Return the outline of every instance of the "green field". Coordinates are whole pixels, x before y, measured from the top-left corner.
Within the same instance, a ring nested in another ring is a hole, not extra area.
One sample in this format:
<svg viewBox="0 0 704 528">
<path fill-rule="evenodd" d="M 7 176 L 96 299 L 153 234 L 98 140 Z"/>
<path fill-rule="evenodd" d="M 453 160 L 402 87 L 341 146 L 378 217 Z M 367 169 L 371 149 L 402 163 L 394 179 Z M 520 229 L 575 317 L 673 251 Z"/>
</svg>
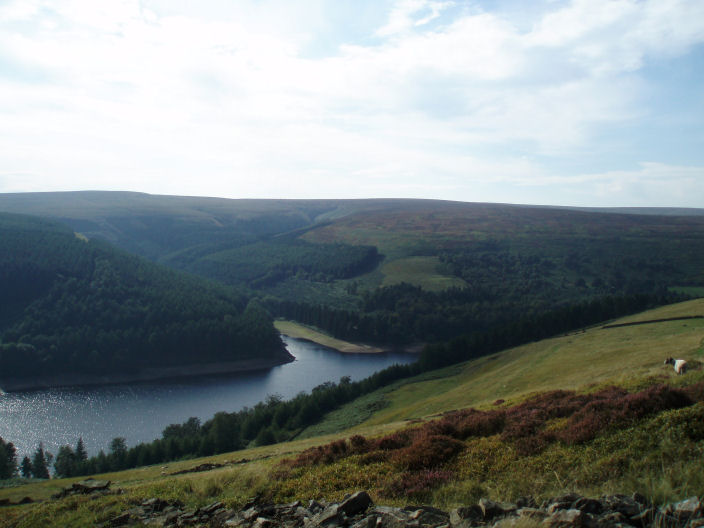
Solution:
<svg viewBox="0 0 704 528">
<path fill-rule="evenodd" d="M 516 348 L 400 382 L 342 407 L 295 441 L 211 457 L 206 460 L 229 464 L 214 471 L 176 476 L 161 475 L 197 465 L 204 460 L 190 460 L 149 467 L 101 476 L 110 479 L 126 493 L 92 500 L 87 497 L 48 501 L 48 496 L 69 482 L 56 480 L 0 489 L 0 497 L 15 501 L 27 496 L 45 502 L 3 508 L 0 526 L 87 526 L 110 519 L 137 501 L 156 496 L 166 499 L 179 499 L 193 508 L 218 500 L 237 508 L 257 492 L 276 502 L 313 498 L 340 499 L 344 494 L 357 489 L 368 489 L 378 504 L 403 504 L 409 499 L 389 491 L 410 474 L 393 456 L 365 461 L 364 455 L 352 455 L 332 462 L 291 468 L 279 465 L 282 457 L 292 458 L 305 449 L 358 433 L 370 439 L 409 426 L 418 427 L 443 413 L 462 408 L 503 409 L 528 400 L 537 393 L 558 389 L 577 389 L 580 393 L 593 394 L 610 385 L 619 385 L 635 392 L 659 383 L 685 387 L 704 384 L 704 370 L 696 369 L 681 377 L 662 361 L 668 355 L 687 359 L 694 367 L 704 362 L 704 319 L 689 319 L 605 329 L 600 326 Z M 669 410 L 620 426 L 607 428 L 589 442 L 572 445 L 557 442 L 534 454 L 520 454 L 512 443 L 498 435 L 467 438 L 461 454 L 436 470 L 447 476 L 413 495 L 414 499 L 443 507 L 469 503 L 483 496 L 509 501 L 528 493 L 539 499 L 569 490 L 590 495 L 638 491 L 658 503 L 704 493 L 704 478 L 699 467 L 704 450 L 704 402 L 677 410 Z M 704 315 L 704 300 L 696 300 L 657 309 L 617 321 L 626 322 Z M 555 431 L 565 426 L 565 419 L 547 422 Z M 303 437 L 318 433 L 326 436 Z"/>
<path fill-rule="evenodd" d="M 441 291 L 452 287 L 461 288 L 467 284 L 460 278 L 439 273 L 438 268 L 440 264 L 438 257 L 417 256 L 415 257 L 408 257 L 392 261 L 387 263 L 382 266 L 381 271 L 384 276 L 382 286 L 389 286 L 403 282 L 419 286 L 428 291 Z"/>
</svg>

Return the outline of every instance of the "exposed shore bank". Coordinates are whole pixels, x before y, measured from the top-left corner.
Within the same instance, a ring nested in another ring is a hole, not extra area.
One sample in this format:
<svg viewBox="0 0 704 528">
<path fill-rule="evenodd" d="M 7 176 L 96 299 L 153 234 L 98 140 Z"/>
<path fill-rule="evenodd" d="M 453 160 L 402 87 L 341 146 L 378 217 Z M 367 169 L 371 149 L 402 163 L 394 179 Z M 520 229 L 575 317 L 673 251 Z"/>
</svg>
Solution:
<svg viewBox="0 0 704 528">
<path fill-rule="evenodd" d="M 137 372 L 118 374 L 93 375 L 70 373 L 42 376 L 20 379 L 0 379 L 0 394 L 4 391 L 8 392 L 41 389 L 57 387 L 107 385 L 193 377 L 203 375 L 242 373 L 247 372 L 268 369 L 294 361 L 294 357 L 287 352 L 286 356 L 282 355 L 276 358 L 256 359 L 250 359 L 234 361 L 164 367 L 156 367 L 144 368 Z"/>
<path fill-rule="evenodd" d="M 358 343 L 352 343 L 335 338 L 316 329 L 293 321 L 283 320 L 276 320 L 274 323 L 275 328 L 282 334 L 297 339 L 307 340 L 338 351 L 342 353 L 357 354 L 377 354 L 391 351 L 391 350 L 370 345 Z M 393 350 L 414 353 L 420 352 L 422 348 L 423 344 L 417 344 L 399 348 Z"/>
</svg>

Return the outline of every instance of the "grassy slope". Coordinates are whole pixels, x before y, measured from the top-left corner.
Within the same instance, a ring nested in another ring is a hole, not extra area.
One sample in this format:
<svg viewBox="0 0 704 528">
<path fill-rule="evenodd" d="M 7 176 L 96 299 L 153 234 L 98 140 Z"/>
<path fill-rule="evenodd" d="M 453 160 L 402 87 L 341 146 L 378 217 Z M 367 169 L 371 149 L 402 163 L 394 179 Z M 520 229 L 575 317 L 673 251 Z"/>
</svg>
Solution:
<svg viewBox="0 0 704 528">
<path fill-rule="evenodd" d="M 381 286 L 388 286 L 404 282 L 419 286 L 428 291 L 440 291 L 454 287 L 461 288 L 467 285 L 465 281 L 457 277 L 442 274 L 437 270 L 440 262 L 438 257 L 417 256 L 398 259 L 387 263 L 383 265 L 381 271 L 385 275 Z"/>
<path fill-rule="evenodd" d="M 492 356 L 423 375 L 418 379 L 399 383 L 332 413 L 316 430 L 338 433 L 208 458 L 215 461 L 247 459 L 251 462 L 208 472 L 172 477 L 162 476 L 160 467 L 143 468 L 104 476 L 127 490 L 126 495 L 96 500 L 75 499 L 2 509 L 0 526 L 10 526 L 10 519 L 23 518 L 17 526 L 31 526 L 51 520 L 58 525 L 89 525 L 125 509 L 128 502 L 153 496 L 179 498 L 193 507 L 218 499 L 236 507 L 258 491 L 272 491 L 276 499 L 284 500 L 295 496 L 336 498 L 355 488 L 370 488 L 379 502 L 395 502 L 377 495 L 394 477 L 394 466 L 385 461 L 363 467 L 349 461 L 308 469 L 272 480 L 267 474 L 281 456 L 294 454 L 306 448 L 350 435 L 352 430 L 340 431 L 349 420 L 363 421 L 352 429 L 364 435 L 382 434 L 406 424 L 407 420 L 468 406 L 489 407 L 496 398 L 519 401 L 532 392 L 560 388 L 589 388 L 610 383 L 620 383 L 636 388 L 652 375 L 675 384 L 704 378 L 701 370 L 676 379 L 670 367 L 662 364 L 663 358 L 670 355 L 704 362 L 704 320 L 696 319 L 625 327 L 607 330 L 599 327 L 502 352 Z M 527 491 L 539 496 L 567 488 L 587 492 L 643 490 L 654 498 L 664 500 L 698 492 L 702 484 L 690 461 L 671 465 L 658 450 L 653 456 L 660 468 L 650 476 L 651 466 L 640 466 L 634 449 L 657 449 L 646 443 L 671 428 L 670 421 L 687 420 L 687 415 L 701 411 L 701 403 L 692 410 L 667 412 L 631 429 L 608 434 L 587 445 L 574 448 L 554 445 L 541 455 L 519 459 L 511 449 L 493 437 L 473 441 L 454 466 L 457 478 L 424 499 L 444 507 L 476 499 L 480 494 L 505 499 Z M 621 322 L 704 314 L 704 298 L 624 318 Z M 69 482 L 53 481 L 0 490 L 0 498 L 19 499 L 27 495 L 40 500 Z M 623 477 L 615 480 L 610 476 L 615 463 L 635 466 Z M 167 473 L 199 464 L 200 459 L 168 464 Z M 520 478 L 514 469 L 518 463 L 522 468 Z"/>
<path fill-rule="evenodd" d="M 387 396 L 388 406 L 368 420 L 365 425 L 383 424 L 422 417 L 468 406 L 486 406 L 498 399 L 517 400 L 529 393 L 557 389 L 576 389 L 587 385 L 618 384 L 655 375 L 670 375 L 671 367 L 663 365 L 663 360 L 669 356 L 704 361 L 704 319 L 693 319 L 607 329 L 595 328 L 514 348 L 470 362 L 445 369 L 448 376 L 412 384 L 406 384 Z M 649 311 L 619 320 L 626 322 L 704 314 L 704 299 L 698 299 Z"/>
</svg>

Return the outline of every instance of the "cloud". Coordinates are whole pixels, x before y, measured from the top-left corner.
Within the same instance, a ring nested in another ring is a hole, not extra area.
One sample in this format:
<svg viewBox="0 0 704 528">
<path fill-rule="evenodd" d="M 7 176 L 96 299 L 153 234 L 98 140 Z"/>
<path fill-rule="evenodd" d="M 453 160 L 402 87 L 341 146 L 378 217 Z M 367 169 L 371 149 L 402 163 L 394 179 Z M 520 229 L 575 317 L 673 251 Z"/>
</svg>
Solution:
<svg viewBox="0 0 704 528">
<path fill-rule="evenodd" d="M 478 2 L 468 10 L 446 1 L 404 0 L 390 4 L 368 3 L 367 9 L 387 9 L 366 27 L 366 38 L 357 38 L 320 54 L 307 53 L 321 31 L 334 31 L 324 13 L 337 5 L 320 0 L 300 5 L 278 0 L 184 4 L 165 1 L 49 2 L 24 0 L 0 6 L 0 163 L 5 174 L 0 191 L 28 189 L 47 188 L 122 188 L 152 192 L 242 196 L 414 196 L 479 198 L 467 189 L 484 189 L 487 197 L 501 201 L 520 198 L 530 183 L 588 185 L 576 176 L 589 173 L 590 157 L 605 149 L 602 136 L 626 125 L 634 129 L 645 114 L 659 111 L 646 105 L 653 81 L 643 73 L 650 61 L 687 55 L 704 41 L 704 7 L 699 2 L 602 0 L 549 3 L 532 13 L 531 23 Z M 622 137 L 632 157 L 620 160 L 618 166 L 633 166 L 650 157 L 639 149 L 638 137 Z M 650 185 L 672 173 L 647 167 L 631 173 Z M 603 184 L 629 181 L 623 173 L 604 171 Z M 566 174 L 558 169 L 569 157 L 586 166 Z M 695 188 L 697 174 L 676 181 Z M 643 200 L 657 200 L 656 193 L 639 193 Z M 27 72 L 40 72 L 29 82 Z"/>
<path fill-rule="evenodd" d="M 454 5 L 454 2 L 448 1 L 416 0 L 399 0 L 393 7 L 389 14 L 387 23 L 376 31 L 376 35 L 386 37 L 405 33 L 414 28 L 423 26 L 440 17 L 442 11 Z"/>
</svg>

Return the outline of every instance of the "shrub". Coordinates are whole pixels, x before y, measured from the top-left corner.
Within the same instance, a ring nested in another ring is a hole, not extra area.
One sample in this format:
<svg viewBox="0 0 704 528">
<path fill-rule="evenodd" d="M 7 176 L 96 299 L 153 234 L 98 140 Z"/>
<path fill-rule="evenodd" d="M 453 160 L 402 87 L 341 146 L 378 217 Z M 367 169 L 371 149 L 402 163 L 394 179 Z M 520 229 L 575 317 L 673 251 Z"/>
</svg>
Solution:
<svg viewBox="0 0 704 528">
<path fill-rule="evenodd" d="M 366 453 L 370 450 L 371 446 L 370 442 L 364 437 L 360 435 L 355 435 L 349 438 L 350 449 L 353 453 L 358 454 Z"/>
<path fill-rule="evenodd" d="M 704 401 L 704 382 L 700 382 L 695 384 L 684 387 L 683 390 L 690 398 L 692 400 L 696 402 L 700 402 Z"/>
<path fill-rule="evenodd" d="M 458 430 L 459 438 L 464 439 L 474 436 L 481 437 L 489 436 L 501 432 L 504 428 L 506 420 L 506 412 L 496 410 L 487 412 L 483 412 L 472 409 L 460 415 L 458 426 Z"/>
<path fill-rule="evenodd" d="M 448 462 L 456 455 L 466 447 L 462 442 L 445 435 L 430 435 L 420 436 L 409 446 L 399 450 L 393 455 L 393 462 L 399 466 L 411 470 L 433 469 Z"/>
<path fill-rule="evenodd" d="M 558 437 L 569 444 L 582 443 L 594 438 L 605 429 L 612 426 L 620 426 L 625 427 L 642 418 L 665 410 L 681 408 L 693 404 L 692 400 L 684 391 L 663 385 L 656 385 L 636 393 L 628 393 L 618 388 L 610 388 L 593 395 L 593 400 L 571 416 L 565 429 L 559 433 Z"/>
<path fill-rule="evenodd" d="M 406 497 L 419 500 L 426 499 L 433 489 L 447 482 L 453 477 L 453 473 L 449 471 L 431 470 L 424 470 L 416 472 L 406 472 L 402 474 L 388 486 L 381 494 L 390 497 Z"/>
<path fill-rule="evenodd" d="M 487 437 L 500 433 L 502 442 L 513 442 L 518 455 L 535 455 L 559 439 L 569 445 L 584 443 L 593 439 L 610 427 L 626 427 L 640 419 L 665 410 L 685 407 L 697 400 L 704 400 L 704 381 L 681 390 L 660 384 L 632 394 L 620 387 L 608 387 L 592 394 L 578 394 L 572 391 L 557 390 L 538 394 L 513 407 L 486 411 L 471 409 L 448 413 L 441 418 L 418 427 L 408 428 L 377 439 L 368 439 L 357 434 L 347 441 L 341 440 L 306 450 L 293 461 L 286 463 L 294 467 L 331 463 L 353 454 L 362 455 L 360 464 L 367 464 L 387 459 L 390 453 L 395 464 L 410 470 L 432 469 L 445 463 L 465 448 L 461 441 L 473 437 Z M 566 422 L 558 427 L 546 427 L 551 421 Z"/>
<path fill-rule="evenodd" d="M 386 451 L 399 449 L 410 445 L 412 433 L 408 430 L 402 430 L 386 436 L 379 439 L 375 442 L 375 446 L 377 449 L 386 450 Z"/>
</svg>

